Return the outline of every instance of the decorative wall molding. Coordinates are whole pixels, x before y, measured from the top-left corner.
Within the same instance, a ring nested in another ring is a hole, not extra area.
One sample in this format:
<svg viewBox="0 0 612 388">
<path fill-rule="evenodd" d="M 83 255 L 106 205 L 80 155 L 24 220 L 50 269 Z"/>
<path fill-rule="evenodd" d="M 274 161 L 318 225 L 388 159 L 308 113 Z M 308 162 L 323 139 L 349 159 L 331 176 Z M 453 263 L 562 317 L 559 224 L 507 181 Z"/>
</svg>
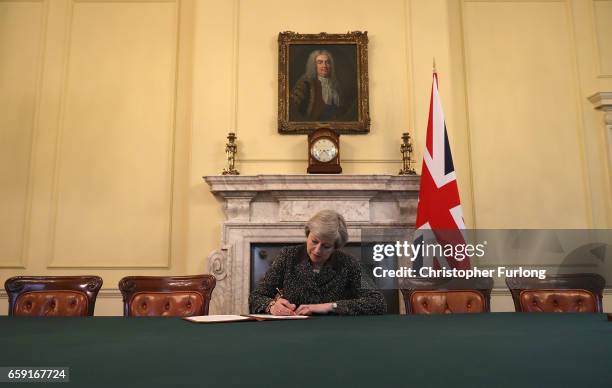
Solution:
<svg viewBox="0 0 612 388">
<path fill-rule="evenodd" d="M 605 128 L 606 126 L 605 134 L 608 152 L 608 171 L 612 171 L 612 92 L 599 92 L 588 97 L 589 101 L 594 104 L 594 109 L 602 111 L 605 113 L 604 120 Z"/>
<path fill-rule="evenodd" d="M 605 115 L 604 119 L 607 130 L 606 133 L 608 145 L 611 151 L 612 151 L 612 96 L 612 92 L 598 92 L 587 98 L 594 104 L 594 109 L 604 111 Z M 612 152 L 611 153 L 610 157 L 612 157 Z"/>
<path fill-rule="evenodd" d="M 598 92 L 588 97 L 590 102 L 594 104 L 594 109 L 599 110 L 605 112 L 605 123 L 608 129 L 612 129 L 612 92 Z"/>
<path fill-rule="evenodd" d="M 122 295 L 119 289 L 117 288 L 108 288 L 106 289 L 101 289 L 98 294 L 97 298 L 114 299 L 122 299 Z"/>
</svg>

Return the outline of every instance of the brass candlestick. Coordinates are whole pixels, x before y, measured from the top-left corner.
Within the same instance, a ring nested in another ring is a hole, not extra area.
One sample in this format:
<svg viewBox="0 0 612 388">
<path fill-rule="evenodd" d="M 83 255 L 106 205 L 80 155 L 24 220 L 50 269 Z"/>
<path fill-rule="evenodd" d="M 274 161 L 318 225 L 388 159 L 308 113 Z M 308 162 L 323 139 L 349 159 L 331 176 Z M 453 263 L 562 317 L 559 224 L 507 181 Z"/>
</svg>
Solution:
<svg viewBox="0 0 612 388">
<path fill-rule="evenodd" d="M 413 149 L 410 136 L 408 132 L 402 134 L 402 143 L 400 147 L 400 151 L 402 155 L 402 168 L 399 172 L 399 175 L 417 175 L 413 167 L 414 160 L 412 158 Z"/>
<path fill-rule="evenodd" d="M 225 150 L 227 162 L 227 167 L 223 170 L 222 175 L 239 175 L 239 171 L 235 167 L 235 158 L 237 151 L 237 144 L 235 143 L 236 137 L 235 133 L 231 132 L 227 135 L 228 142 L 226 145 Z"/>
</svg>

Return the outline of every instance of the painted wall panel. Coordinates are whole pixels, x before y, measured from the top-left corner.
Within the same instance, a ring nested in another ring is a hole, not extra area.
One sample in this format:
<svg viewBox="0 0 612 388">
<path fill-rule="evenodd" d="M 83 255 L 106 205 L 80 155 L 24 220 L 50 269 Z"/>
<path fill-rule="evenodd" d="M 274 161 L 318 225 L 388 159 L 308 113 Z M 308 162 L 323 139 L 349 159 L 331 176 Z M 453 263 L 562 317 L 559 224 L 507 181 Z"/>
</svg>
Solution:
<svg viewBox="0 0 612 388">
<path fill-rule="evenodd" d="M 595 25 L 599 55 L 600 76 L 603 75 L 608 77 L 612 77 L 612 0 L 596 0 L 593 2 L 595 21 Z"/>
<path fill-rule="evenodd" d="M 0 2 L 0 161 L 0 266 L 22 266 L 22 250 L 27 226 L 28 186 L 30 179 L 30 161 L 36 121 L 39 67 L 41 63 L 41 34 L 43 26 L 43 2 Z"/>
<path fill-rule="evenodd" d="M 583 166 L 583 155 L 576 87 L 575 61 L 572 49 L 571 30 L 565 2 L 466 2 L 464 8 L 465 49 L 468 87 L 468 101 L 475 197 L 478 224 L 479 228 L 500 227 L 588 227 L 589 223 Z"/>
<path fill-rule="evenodd" d="M 56 191 L 57 209 L 52 266 L 164 266 L 168 264 L 170 229 L 174 116 L 176 37 L 176 7 L 175 3 L 142 2 L 128 3 L 106 2 L 74 3 L 72 18 L 62 121 L 59 139 Z"/>
</svg>

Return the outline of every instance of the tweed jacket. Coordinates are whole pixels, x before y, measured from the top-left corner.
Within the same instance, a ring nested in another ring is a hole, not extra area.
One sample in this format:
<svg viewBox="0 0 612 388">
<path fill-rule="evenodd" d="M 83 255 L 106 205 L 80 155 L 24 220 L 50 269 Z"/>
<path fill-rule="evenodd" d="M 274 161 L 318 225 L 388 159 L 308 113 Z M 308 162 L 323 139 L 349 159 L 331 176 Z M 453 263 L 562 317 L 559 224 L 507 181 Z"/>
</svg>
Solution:
<svg viewBox="0 0 612 388">
<path fill-rule="evenodd" d="M 250 313 L 264 313 L 267 307 L 277 293 L 276 288 L 283 290 L 284 298 L 295 305 L 337 302 L 337 308 L 334 313 L 343 315 L 382 314 L 386 312 L 386 304 L 382 293 L 376 289 L 372 280 L 366 275 L 362 274 L 359 263 L 355 259 L 343 252 L 336 250 L 322 267 L 319 273 L 314 272 L 306 252 L 306 244 L 298 246 L 283 248 L 278 256 L 268 270 L 265 276 L 251 293 L 249 299 Z"/>
</svg>

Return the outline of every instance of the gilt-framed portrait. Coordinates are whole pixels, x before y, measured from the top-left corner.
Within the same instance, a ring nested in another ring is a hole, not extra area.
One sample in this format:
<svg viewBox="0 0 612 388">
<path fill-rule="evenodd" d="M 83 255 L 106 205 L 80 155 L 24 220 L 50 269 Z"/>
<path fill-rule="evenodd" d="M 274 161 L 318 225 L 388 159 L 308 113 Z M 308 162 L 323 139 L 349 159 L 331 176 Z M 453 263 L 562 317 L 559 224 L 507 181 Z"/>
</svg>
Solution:
<svg viewBox="0 0 612 388">
<path fill-rule="evenodd" d="M 344 34 L 303 34 L 288 31 L 279 33 L 279 50 L 278 131 L 283 134 L 306 134 L 317 128 L 328 128 L 344 134 L 357 134 L 368 133 L 370 125 L 368 88 L 367 32 L 355 31 Z"/>
</svg>

